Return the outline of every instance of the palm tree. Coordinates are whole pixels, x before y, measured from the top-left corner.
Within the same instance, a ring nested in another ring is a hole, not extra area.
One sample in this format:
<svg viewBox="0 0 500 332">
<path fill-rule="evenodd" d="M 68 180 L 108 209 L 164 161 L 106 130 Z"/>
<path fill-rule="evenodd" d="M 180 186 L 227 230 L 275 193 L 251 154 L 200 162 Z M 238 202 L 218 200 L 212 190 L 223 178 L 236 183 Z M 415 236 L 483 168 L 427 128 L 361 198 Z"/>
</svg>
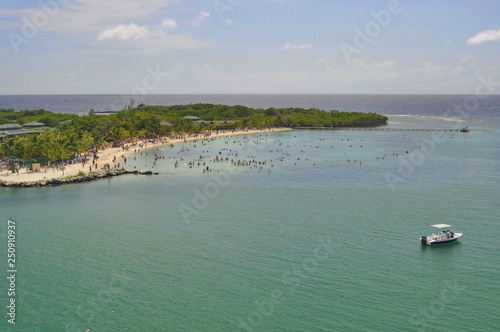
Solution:
<svg viewBox="0 0 500 332">
<path fill-rule="evenodd" d="M 70 157 L 71 157 L 71 152 L 69 152 L 65 146 L 65 143 L 62 141 L 57 141 L 57 140 L 50 143 L 47 147 L 46 153 L 48 158 L 53 162 L 60 160 L 62 160 L 61 161 Z"/>
<path fill-rule="evenodd" d="M 104 137 L 100 132 L 96 131 L 95 131 L 92 136 L 93 138 L 92 145 L 94 146 L 95 152 L 97 152 L 99 147 L 100 147 L 103 145 L 107 144 L 107 141 L 105 141 Z"/>
<path fill-rule="evenodd" d="M 94 139 L 91 134 L 90 132 L 86 131 L 81 135 L 79 151 L 77 152 L 81 152 L 84 153 L 88 151 L 88 147 L 93 144 Z"/>
<path fill-rule="evenodd" d="M 109 138 L 114 141 L 117 142 L 123 140 L 127 137 L 127 133 L 125 129 L 122 127 L 118 127 L 113 129 L 112 129 L 109 134 Z"/>
<path fill-rule="evenodd" d="M 14 143 L 15 149 L 17 152 L 17 157 L 24 160 L 31 158 L 33 155 L 35 147 L 35 145 L 30 142 L 27 136 L 15 136 L 14 139 Z"/>
<path fill-rule="evenodd" d="M 68 152 L 72 154 L 78 151 L 80 144 L 80 139 L 78 135 L 74 132 L 69 130 L 61 133 L 60 137 L 60 141 L 64 144 L 64 146 Z"/>
</svg>

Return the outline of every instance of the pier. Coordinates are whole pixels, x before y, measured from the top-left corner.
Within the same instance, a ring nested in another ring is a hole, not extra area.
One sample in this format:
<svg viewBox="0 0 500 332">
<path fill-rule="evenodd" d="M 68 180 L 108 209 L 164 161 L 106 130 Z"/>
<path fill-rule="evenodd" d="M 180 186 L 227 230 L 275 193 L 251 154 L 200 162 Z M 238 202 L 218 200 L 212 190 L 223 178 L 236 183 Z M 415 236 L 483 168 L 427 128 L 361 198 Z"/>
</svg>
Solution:
<svg viewBox="0 0 500 332">
<path fill-rule="evenodd" d="M 467 128 L 458 129 L 442 128 L 427 128 L 423 129 L 415 128 L 384 128 L 362 127 L 294 127 L 294 129 L 322 130 L 332 130 L 355 131 L 377 131 L 400 132 L 462 132 L 466 133 L 471 131 Z"/>
</svg>

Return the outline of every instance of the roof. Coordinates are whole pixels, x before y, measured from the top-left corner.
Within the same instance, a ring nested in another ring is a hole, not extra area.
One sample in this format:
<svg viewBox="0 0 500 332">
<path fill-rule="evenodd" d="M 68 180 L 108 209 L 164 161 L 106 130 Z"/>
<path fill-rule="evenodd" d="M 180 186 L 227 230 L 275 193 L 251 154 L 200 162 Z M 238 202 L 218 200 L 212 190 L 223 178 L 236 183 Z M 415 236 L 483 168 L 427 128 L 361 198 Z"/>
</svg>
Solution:
<svg viewBox="0 0 500 332">
<path fill-rule="evenodd" d="M 451 227 L 451 225 L 445 224 L 434 224 L 436 225 L 431 225 L 432 227 L 439 228 L 447 228 Z"/>
<path fill-rule="evenodd" d="M 17 124 L 11 123 L 6 123 L 8 124 L 4 124 L 0 125 L 0 130 L 7 130 L 18 129 L 22 129 L 22 126 Z"/>
<path fill-rule="evenodd" d="M 235 122 L 237 121 L 227 120 L 213 120 L 209 121 L 197 120 L 199 121 L 194 121 L 198 124 L 212 124 L 225 125 L 229 125 L 237 123 Z"/>
<path fill-rule="evenodd" d="M 200 117 L 194 116 L 185 116 L 184 119 L 187 119 L 195 121 L 200 121 L 201 119 Z"/>
<path fill-rule="evenodd" d="M 171 123 L 166 121 L 160 121 L 160 125 L 167 126 L 173 126 L 175 125 Z"/>
<path fill-rule="evenodd" d="M 11 136 L 27 134 L 40 133 L 40 131 L 28 129 L 29 128 L 19 128 L 21 129 L 8 130 L 4 131 L 7 136 Z"/>
<path fill-rule="evenodd" d="M 45 126 L 45 124 L 40 122 L 32 121 L 33 122 L 26 123 L 22 126 L 25 127 L 41 127 Z"/>
</svg>

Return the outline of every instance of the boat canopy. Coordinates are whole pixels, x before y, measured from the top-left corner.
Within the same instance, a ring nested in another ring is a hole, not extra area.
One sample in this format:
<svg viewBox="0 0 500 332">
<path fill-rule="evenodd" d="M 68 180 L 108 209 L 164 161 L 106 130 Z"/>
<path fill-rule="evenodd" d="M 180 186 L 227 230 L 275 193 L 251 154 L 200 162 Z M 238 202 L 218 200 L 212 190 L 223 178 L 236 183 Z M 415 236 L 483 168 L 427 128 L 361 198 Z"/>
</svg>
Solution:
<svg viewBox="0 0 500 332">
<path fill-rule="evenodd" d="M 440 228 L 447 228 L 451 227 L 451 225 L 445 224 L 435 224 L 430 226 L 433 226 L 431 227 Z"/>
</svg>

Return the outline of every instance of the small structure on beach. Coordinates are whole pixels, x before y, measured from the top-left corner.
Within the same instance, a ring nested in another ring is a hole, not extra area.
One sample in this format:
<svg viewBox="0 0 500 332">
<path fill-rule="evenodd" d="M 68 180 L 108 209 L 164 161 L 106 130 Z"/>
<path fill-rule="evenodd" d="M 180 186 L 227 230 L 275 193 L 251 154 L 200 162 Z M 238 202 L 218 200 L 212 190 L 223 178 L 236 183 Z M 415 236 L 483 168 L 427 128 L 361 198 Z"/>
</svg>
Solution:
<svg viewBox="0 0 500 332">
<path fill-rule="evenodd" d="M 41 172 L 41 164 L 39 163 L 34 163 L 30 166 L 32 166 L 31 168 L 32 172 Z"/>
</svg>

